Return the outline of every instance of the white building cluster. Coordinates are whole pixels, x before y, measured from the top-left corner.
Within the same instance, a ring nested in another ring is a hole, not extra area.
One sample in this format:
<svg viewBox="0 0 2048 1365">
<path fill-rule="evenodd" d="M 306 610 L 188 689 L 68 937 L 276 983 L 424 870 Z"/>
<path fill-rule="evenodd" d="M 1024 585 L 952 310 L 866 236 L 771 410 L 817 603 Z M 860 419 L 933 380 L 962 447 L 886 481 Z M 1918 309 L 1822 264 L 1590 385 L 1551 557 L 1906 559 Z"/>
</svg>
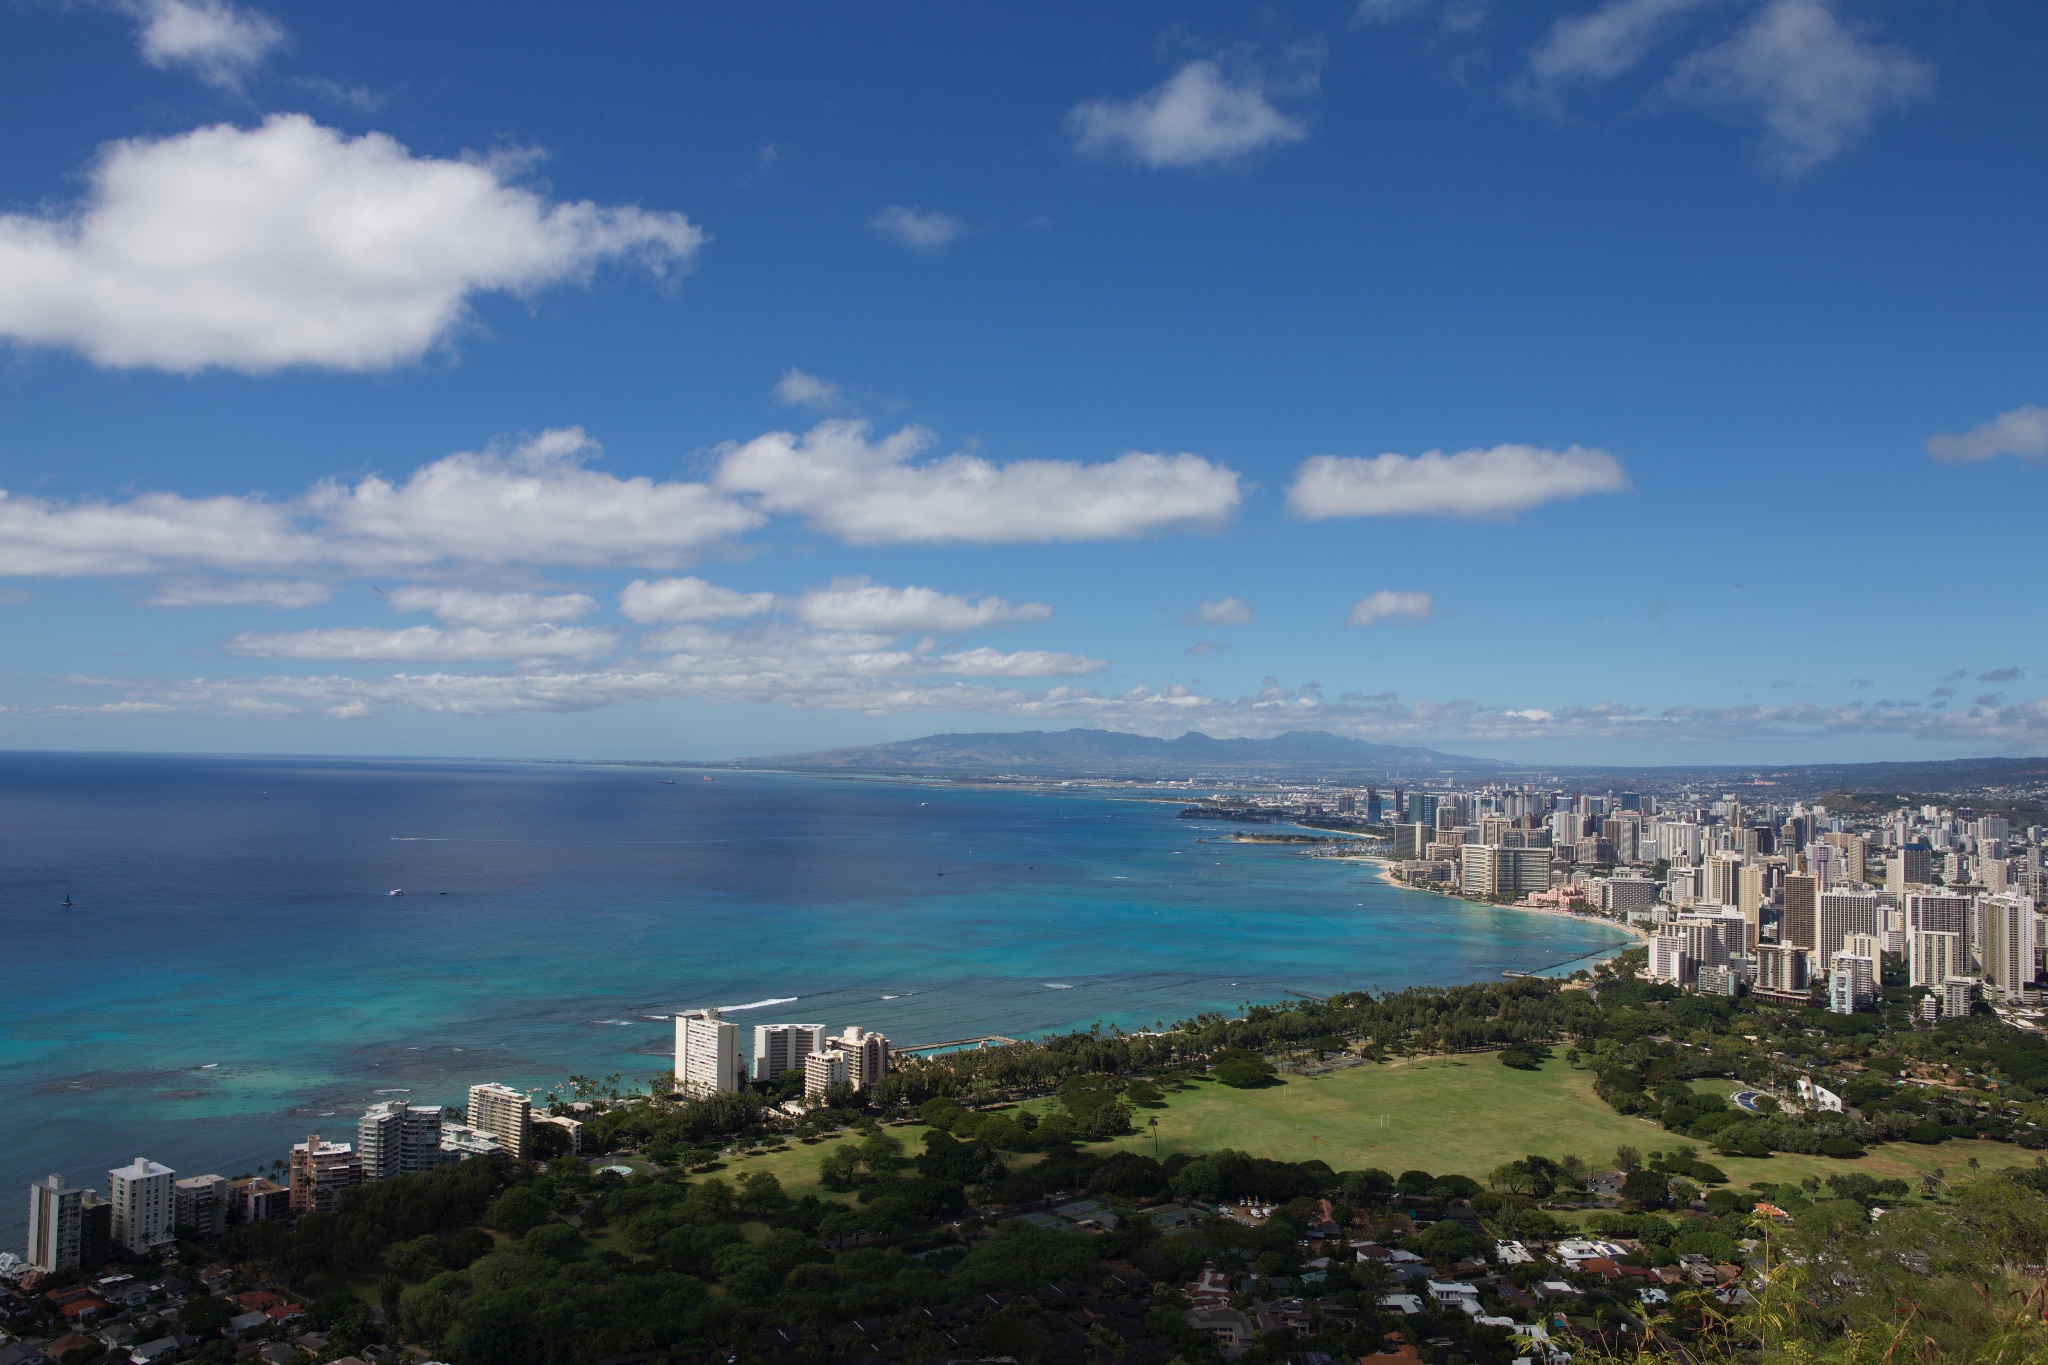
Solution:
<svg viewBox="0 0 2048 1365">
<path fill-rule="evenodd" d="M 1596 912 L 1650 929 L 1649 972 L 1658 979 L 1709 993 L 1755 992 L 1801 1002 L 1820 995 L 1831 1009 L 1850 1012 L 1870 1006 L 1882 988 L 1885 956 L 1902 957 L 1930 1015 L 1969 1012 L 1981 998 L 2000 1005 L 2033 1000 L 2042 971 L 2043 905 L 2048 903 L 2048 849 L 2039 826 L 2019 833 L 2003 818 L 1929 806 L 1897 810 L 1881 819 L 1851 821 L 1819 804 L 1609 792 L 1603 795 L 1492 786 L 1476 791 L 1393 791 L 1391 802 L 1367 788 L 1363 809 L 1392 820 L 1392 857 L 1403 880 L 1481 899 L 1513 898 Z"/>
<path fill-rule="evenodd" d="M 824 1024 L 767 1024 L 754 1026 L 751 1058 L 741 1054 L 739 1024 L 724 1019 L 716 1008 L 679 1012 L 675 1017 L 675 1078 L 677 1091 L 695 1097 L 738 1092 L 752 1081 L 769 1082 L 789 1071 L 802 1071 L 806 1099 L 822 1099 L 837 1086 L 862 1091 L 889 1073 L 891 1048 L 886 1036 L 851 1025 L 838 1036 L 828 1036 Z"/>
</svg>

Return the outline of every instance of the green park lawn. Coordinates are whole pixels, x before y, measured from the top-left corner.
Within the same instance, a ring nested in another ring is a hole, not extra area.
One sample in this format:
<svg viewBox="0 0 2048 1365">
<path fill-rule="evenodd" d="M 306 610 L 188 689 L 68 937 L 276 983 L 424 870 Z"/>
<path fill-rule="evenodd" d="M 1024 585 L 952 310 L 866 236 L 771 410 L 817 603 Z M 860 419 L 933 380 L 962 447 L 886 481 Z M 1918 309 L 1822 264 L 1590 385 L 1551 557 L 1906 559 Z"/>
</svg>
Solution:
<svg viewBox="0 0 2048 1365">
<path fill-rule="evenodd" d="M 1234 1090 L 1209 1080 L 1167 1095 L 1163 1107 L 1138 1112 L 1139 1133 L 1113 1145 L 1150 1154 L 1156 1147 L 1148 1119 L 1158 1118 L 1156 1149 L 1162 1154 L 1230 1147 L 1258 1156 L 1295 1161 L 1319 1158 L 1338 1170 L 1378 1167 L 1395 1174 L 1411 1168 L 1481 1178 L 1504 1161 L 1535 1153 L 1555 1159 L 1575 1153 L 1596 1168 L 1611 1165 L 1616 1147 L 1630 1145 L 1646 1153 L 1686 1143 L 1727 1172 L 1734 1183 L 1795 1181 L 1809 1174 L 1824 1177 L 1851 1168 L 1912 1179 L 1937 1166 L 1961 1174 L 1973 1155 L 1988 1169 L 2032 1162 L 2032 1155 L 2005 1143 L 1952 1141 L 1933 1146 L 1886 1144 L 1857 1162 L 1785 1154 L 1762 1159 L 1724 1158 L 1645 1119 L 1618 1115 L 1593 1093 L 1593 1075 L 1554 1058 L 1535 1073 L 1503 1067 L 1491 1053 L 1359 1067 L 1258 1089 Z"/>
<path fill-rule="evenodd" d="M 1611 1165 L 1616 1148 L 1626 1144 L 1646 1153 L 1685 1143 L 1726 1172 L 1734 1184 L 1790 1182 L 1860 1169 L 1876 1176 L 1914 1179 L 1939 1167 L 1952 1177 L 1966 1173 L 1972 1156 L 1987 1170 L 2034 1163 L 2032 1154 L 2007 1144 L 1954 1140 L 1937 1145 L 1886 1144 L 1856 1162 L 1786 1154 L 1760 1159 L 1723 1157 L 1650 1121 L 1617 1114 L 1593 1093 L 1593 1075 L 1554 1058 L 1535 1073 L 1508 1068 L 1487 1052 L 1363 1066 L 1313 1078 L 1288 1077 L 1275 1086 L 1238 1091 L 1206 1079 L 1166 1096 L 1163 1106 L 1137 1110 L 1138 1134 L 1090 1149 L 1155 1151 L 1150 1119 L 1158 1118 L 1156 1150 L 1162 1155 L 1233 1148 L 1266 1158 L 1297 1161 L 1318 1158 L 1338 1170 L 1378 1167 L 1395 1174 L 1411 1168 L 1483 1179 L 1500 1163 L 1527 1155 L 1577 1155 L 1597 1168 Z M 819 1161 L 835 1143 L 858 1140 L 858 1134 L 844 1133 L 813 1145 L 793 1142 L 783 1149 L 727 1159 L 719 1175 L 733 1182 L 758 1169 L 774 1173 L 791 1196 L 849 1197 L 824 1190 L 818 1180 Z M 913 1156 L 922 1149 L 923 1125 L 885 1127 Z M 1037 1158 L 1009 1156 L 1012 1165 Z M 1050 1100 L 1027 1106 L 1043 1112 Z"/>
</svg>

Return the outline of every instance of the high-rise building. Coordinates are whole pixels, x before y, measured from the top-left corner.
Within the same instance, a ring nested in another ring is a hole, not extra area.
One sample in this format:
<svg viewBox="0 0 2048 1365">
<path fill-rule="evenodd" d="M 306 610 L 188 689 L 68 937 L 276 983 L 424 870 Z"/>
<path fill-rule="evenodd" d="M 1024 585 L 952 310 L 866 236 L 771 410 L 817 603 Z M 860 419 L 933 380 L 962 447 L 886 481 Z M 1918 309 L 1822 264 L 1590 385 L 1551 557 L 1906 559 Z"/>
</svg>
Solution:
<svg viewBox="0 0 2048 1365">
<path fill-rule="evenodd" d="M 1380 795 L 1375 788 L 1368 787 L 1366 791 L 1364 818 L 1367 823 L 1375 825 L 1383 822 L 1383 808 Z"/>
<path fill-rule="evenodd" d="M 382 1180 L 428 1171 L 442 1163 L 441 1138 L 443 1115 L 440 1106 L 414 1106 L 401 1101 L 388 1101 L 371 1106 L 359 1121 L 357 1150 L 361 1158 L 366 1182 Z"/>
<path fill-rule="evenodd" d="M 678 1013 L 675 1017 L 675 1080 L 677 1089 L 688 1095 L 701 1097 L 719 1093 L 736 1093 L 746 1087 L 748 1063 L 739 1053 L 737 1025 L 723 1020 L 715 1008 Z"/>
<path fill-rule="evenodd" d="M 1687 960 L 1687 937 L 1682 933 L 1666 931 L 1654 935 L 1648 942 L 1647 975 L 1653 980 L 1679 985 L 1695 974 Z"/>
<path fill-rule="evenodd" d="M 1431 827 L 1436 826 L 1440 800 L 1435 795 L 1419 792 L 1408 794 L 1406 811 L 1408 822 Z"/>
<path fill-rule="evenodd" d="M 531 1102 L 525 1093 L 497 1083 L 487 1083 L 470 1087 L 468 1094 L 467 1126 L 495 1135 L 506 1154 L 516 1160 L 525 1158 L 531 1150 Z"/>
<path fill-rule="evenodd" d="M 1740 853 L 1717 853 L 1705 859 L 1702 898 L 1708 904 L 1737 907 L 1740 899 L 1740 874 L 1744 865 Z"/>
<path fill-rule="evenodd" d="M 1749 927 L 1749 942 L 1753 945 L 1762 941 L 1763 909 L 1768 897 L 1772 869 L 1760 864 L 1745 865 L 1738 875 L 1737 907 Z"/>
<path fill-rule="evenodd" d="M 1880 917 L 1881 901 L 1877 892 L 1833 890 L 1818 895 L 1816 952 L 1822 962 L 1831 962 L 1833 955 L 1843 949 L 1846 938 L 1852 934 L 1876 935 L 1881 927 Z"/>
<path fill-rule="evenodd" d="M 1499 893 L 1500 854 L 1504 851 L 1496 846 L 1477 844 L 1460 849 L 1460 893 L 1469 898 L 1488 898 Z"/>
<path fill-rule="evenodd" d="M 1942 985 L 1942 1013 L 1944 1017 L 1966 1017 L 1972 1013 L 1978 997 L 1980 982 L 1974 978 L 1958 976 L 1947 979 Z"/>
<path fill-rule="evenodd" d="M 179 1179 L 173 1181 L 174 1227 L 179 1234 L 192 1237 L 217 1237 L 227 1230 L 230 1198 L 229 1183 L 225 1178 L 210 1174 Z"/>
<path fill-rule="evenodd" d="M 1818 896 L 1821 883 L 1816 876 L 1805 874 L 1788 874 L 1784 880 L 1779 932 L 1779 942 L 1814 952 L 1818 946 Z"/>
<path fill-rule="evenodd" d="M 1908 892 L 1903 894 L 1903 906 L 1906 932 L 1910 933 L 1917 930 L 1956 934 L 1967 938 L 1974 902 L 1973 897 L 1947 892 Z"/>
<path fill-rule="evenodd" d="M 756 1025 L 754 1032 L 753 1079 L 758 1082 L 769 1081 L 786 1071 L 803 1069 L 805 1057 L 825 1047 L 825 1026 L 821 1024 Z"/>
<path fill-rule="evenodd" d="M 1949 977 L 1967 975 L 1962 936 L 1958 933 L 1929 930 L 1915 930 L 1908 933 L 1909 985 L 1938 991 Z"/>
<path fill-rule="evenodd" d="M 290 1191 L 264 1176 L 238 1178 L 229 1182 L 230 1197 L 241 1222 L 282 1221 L 288 1218 L 290 1211 Z"/>
<path fill-rule="evenodd" d="M 868 1032 L 857 1026 L 849 1026 L 839 1036 L 827 1040 L 827 1047 L 841 1052 L 846 1056 L 849 1072 L 848 1081 L 857 1090 L 865 1090 L 888 1073 L 890 1063 L 889 1040 L 880 1033 Z"/>
<path fill-rule="evenodd" d="M 1865 1007 L 1876 998 L 1876 965 L 1870 958 L 1839 951 L 1832 957 L 1829 978 L 1829 1009 L 1834 1013 L 1849 1014 Z"/>
<path fill-rule="evenodd" d="M 1641 877 L 1615 877 L 1603 883 L 1601 889 L 1601 908 L 1611 914 L 1648 913 L 1656 905 L 1660 888 L 1660 883 Z"/>
<path fill-rule="evenodd" d="M 835 1086 L 852 1086 L 849 1059 L 845 1053 L 835 1048 L 810 1053 L 806 1058 L 804 1065 L 806 1098 L 815 1099 L 824 1098 Z"/>
<path fill-rule="evenodd" d="M 289 1153 L 288 1170 L 290 1207 L 294 1217 L 311 1212 L 334 1212 L 343 1194 L 363 1184 L 363 1164 L 349 1144 L 324 1142 L 314 1133 L 303 1143 L 293 1145 Z"/>
<path fill-rule="evenodd" d="M 1430 829 L 1421 823 L 1410 822 L 1393 826 L 1392 857 L 1395 861 L 1408 861 L 1421 859 L 1429 841 Z"/>
<path fill-rule="evenodd" d="M 1897 854 L 1886 860 L 1886 891 L 1904 893 L 1910 888 L 1928 885 L 1933 877 L 1933 849 L 1927 842 L 1911 842 L 1902 844 Z"/>
<path fill-rule="evenodd" d="M 141 1255 L 175 1240 L 174 1170 L 139 1156 L 130 1165 L 109 1171 L 109 1202 L 112 1207 L 112 1236 L 115 1243 L 131 1253 Z"/>
<path fill-rule="evenodd" d="M 1804 1000 L 1810 995 L 1809 958 L 1807 950 L 1800 946 L 1764 944 L 1757 949 L 1757 975 L 1755 988 L 1758 993 L 1790 1000 Z"/>
<path fill-rule="evenodd" d="M 81 1267 L 82 1199 L 84 1188 L 68 1186 L 61 1175 L 52 1174 L 30 1186 L 27 1261 L 32 1267 L 47 1272 L 74 1270 Z"/>
<path fill-rule="evenodd" d="M 1680 914 L 1674 922 L 1674 930 L 1685 937 L 1688 964 L 1694 972 L 1702 968 L 1728 966 L 1733 958 L 1746 954 L 1751 945 L 1747 941 L 1747 925 L 1738 912 L 1730 909 L 1718 914 L 1710 907 L 1697 912 Z"/>
<path fill-rule="evenodd" d="M 2024 896 L 2006 895 L 1983 898 L 1979 911 L 1982 926 L 1981 957 L 1985 987 L 2004 1001 L 2017 1001 L 2036 981 L 2038 932 L 2034 901 Z"/>
</svg>

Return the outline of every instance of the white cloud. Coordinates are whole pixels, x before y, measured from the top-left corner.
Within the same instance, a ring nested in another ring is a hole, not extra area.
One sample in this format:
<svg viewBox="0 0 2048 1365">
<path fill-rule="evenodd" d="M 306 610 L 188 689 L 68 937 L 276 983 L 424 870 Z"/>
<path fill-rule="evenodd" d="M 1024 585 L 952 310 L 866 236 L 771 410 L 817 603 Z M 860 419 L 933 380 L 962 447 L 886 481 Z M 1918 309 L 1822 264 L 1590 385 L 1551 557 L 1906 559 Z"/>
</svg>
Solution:
<svg viewBox="0 0 2048 1365">
<path fill-rule="evenodd" d="M 169 582 L 161 585 L 146 601 L 148 605 L 173 608 L 255 605 L 286 609 L 301 609 L 322 604 L 333 598 L 334 590 L 328 584 L 302 581 L 228 580 L 199 579 Z"/>
<path fill-rule="evenodd" d="M 939 656 L 939 667 L 935 672 L 968 677 L 1034 678 L 1078 675 L 1107 668 L 1107 662 L 1081 655 L 1033 650 L 1004 653 L 985 647 Z"/>
<path fill-rule="evenodd" d="M 0 335 L 22 343 L 75 350 L 99 365 L 189 372 L 221 367 L 260 373 L 298 365 L 370 371 L 414 361 L 463 323 L 470 295 L 494 291 L 525 292 L 583 277 L 608 259 L 633 259 L 658 274 L 687 265 L 706 237 L 681 214 L 549 200 L 509 181 L 509 165 L 413 156 L 395 140 L 376 132 L 354 139 L 290 113 L 248 131 L 224 124 L 160 140 L 135 139 L 108 145 L 90 170 L 86 198 L 69 214 L 0 214 Z"/>
<path fill-rule="evenodd" d="M 876 585 L 858 579 L 837 581 L 829 587 L 804 593 L 796 603 L 796 618 L 807 626 L 824 630 L 877 632 L 894 636 L 923 633 L 950 634 L 989 626 L 1050 620 L 1053 610 L 1045 603 L 1029 602 L 1014 606 L 1001 598 L 985 597 L 975 600 L 922 587 L 898 588 Z"/>
<path fill-rule="evenodd" d="M 963 221 L 952 215 L 935 211 L 927 212 L 899 205 L 891 205 L 878 212 L 870 221 L 871 227 L 880 234 L 918 251 L 928 253 L 940 250 L 959 237 L 966 230 Z"/>
<path fill-rule="evenodd" d="M 542 595 L 526 592 L 488 592 L 458 587 L 404 586 L 389 593 L 390 607 L 400 612 L 427 611 L 450 624 L 496 628 L 569 623 L 598 608 L 595 599 L 585 594 Z"/>
<path fill-rule="evenodd" d="M 600 449 L 579 427 L 547 431 L 511 449 L 451 455 L 417 470 L 401 485 L 372 475 L 353 486 L 328 483 L 311 492 L 305 502 L 340 555 L 365 567 L 432 563 L 674 566 L 714 544 L 760 523 L 759 515 L 727 501 L 704 484 L 616 478 L 584 466 Z"/>
<path fill-rule="evenodd" d="M 701 484 L 614 477 L 585 467 L 599 448 L 578 428 L 544 432 L 511 448 L 454 454 L 420 468 L 400 484 L 373 475 L 353 485 L 325 482 L 291 503 L 272 503 L 258 496 L 190 498 L 151 492 L 120 502 L 63 503 L 0 493 L 0 576 L 118 575 L 181 569 L 269 572 L 327 567 L 388 574 L 435 565 L 565 564 L 582 567 L 678 565 L 764 519 Z"/>
<path fill-rule="evenodd" d="M 278 633 L 243 633 L 230 638 L 223 647 L 227 653 L 242 656 L 323 661 L 386 660 L 442 662 L 589 658 L 609 651 L 616 641 L 612 632 L 590 628 L 541 625 L 496 629 L 468 626 L 447 629 L 423 626 L 392 630 L 347 627 Z"/>
<path fill-rule="evenodd" d="M 1254 611 L 1249 605 L 1232 596 L 1215 601 L 1205 600 L 1182 615 L 1178 623 L 1183 626 L 1214 625 L 1228 626 L 1248 623 L 1253 619 Z"/>
<path fill-rule="evenodd" d="M 185 66 L 210 85 L 227 90 L 239 90 L 244 77 L 253 72 L 286 38 L 285 30 L 275 20 L 260 12 L 238 9 L 223 0 L 146 0 L 137 7 L 141 53 L 146 63 L 161 70 Z"/>
<path fill-rule="evenodd" d="M 1595 10 L 1559 17 L 1530 54 L 1527 78 L 1515 88 L 1521 96 L 1554 101 L 1560 87 L 1575 81 L 1606 81 L 1635 68 L 1657 44 L 1669 37 L 1688 14 L 1715 0 L 1612 0 Z"/>
<path fill-rule="evenodd" d="M 1673 96 L 1763 124 L 1762 160 L 1775 171 L 1795 178 L 1859 142 L 1880 113 L 1906 107 L 1929 97 L 1934 87 L 1934 67 L 1900 46 L 1875 43 L 1864 33 L 1842 25 L 1829 0 L 1768 0 L 1730 39 L 1685 58 L 1667 87 Z"/>
<path fill-rule="evenodd" d="M 1264 81 L 1254 71 L 1232 78 L 1215 61 L 1200 60 L 1189 63 L 1159 87 L 1130 101 L 1092 101 L 1071 109 L 1065 124 L 1080 153 L 1127 158 L 1152 168 L 1183 168 L 1232 160 L 1264 147 L 1305 139 L 1308 130 L 1301 122 L 1282 113 L 1269 102 Z"/>
<path fill-rule="evenodd" d="M 1562 452 L 1520 445 L 1503 445 L 1448 454 L 1435 450 L 1413 457 L 1390 453 L 1371 458 L 1315 456 L 1302 463 L 1286 495 L 1293 514 L 1311 520 L 1337 517 L 1419 515 L 1489 518 L 1507 517 L 1553 500 L 1622 490 L 1629 486 L 1620 462 L 1606 451 L 1573 446 Z"/>
<path fill-rule="evenodd" d="M 1356 602 L 1350 610 L 1346 622 L 1347 627 L 1366 628 L 1390 621 L 1412 624 L 1427 620 L 1432 613 L 1432 598 L 1427 592 L 1400 592 L 1382 589 Z"/>
<path fill-rule="evenodd" d="M 1936 433 L 1925 442 L 1926 453 L 1940 460 L 1955 462 L 1983 461 L 2008 454 L 2029 460 L 2048 458 L 2048 407 L 2024 405 L 1963 433 Z"/>
<path fill-rule="evenodd" d="M 829 410 L 838 406 L 841 400 L 840 387 L 793 367 L 784 372 L 774 390 L 775 397 L 784 404 L 794 406 L 809 406 Z"/>
<path fill-rule="evenodd" d="M 712 482 L 726 492 L 756 494 L 761 510 L 801 515 L 815 528 L 858 544 L 964 541 L 982 543 L 1110 539 L 1178 529 L 1219 526 L 1228 520 L 1240 500 L 1237 473 L 1196 456 L 1130 453 L 1094 466 L 1062 461 L 1021 461 L 1001 466 L 961 452 L 919 466 L 907 463 L 933 443 L 930 431 L 910 426 L 872 443 L 865 422 L 828 420 L 801 437 L 778 431 L 726 450 Z"/>
<path fill-rule="evenodd" d="M 773 608 L 776 598 L 771 592 L 745 593 L 706 582 L 693 576 L 653 581 L 635 580 L 621 592 L 621 611 L 631 620 L 644 624 L 698 622 L 739 619 L 758 615 Z"/>
</svg>

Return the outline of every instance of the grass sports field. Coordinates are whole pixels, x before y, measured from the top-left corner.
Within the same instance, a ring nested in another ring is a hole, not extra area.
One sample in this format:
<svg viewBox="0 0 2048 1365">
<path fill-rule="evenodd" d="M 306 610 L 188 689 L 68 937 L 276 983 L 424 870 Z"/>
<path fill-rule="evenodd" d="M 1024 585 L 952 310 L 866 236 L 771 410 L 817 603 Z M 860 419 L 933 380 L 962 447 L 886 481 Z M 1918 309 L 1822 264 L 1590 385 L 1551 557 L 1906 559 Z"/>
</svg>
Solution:
<svg viewBox="0 0 2048 1365">
<path fill-rule="evenodd" d="M 1554 1058 L 1535 1073 L 1506 1068 L 1490 1052 L 1359 1067 L 1316 1078 L 1286 1078 L 1280 1086 L 1238 1091 L 1207 1080 L 1166 1096 L 1164 1107 L 1137 1111 L 1140 1134 L 1090 1148 L 1155 1151 L 1150 1119 L 1158 1118 L 1156 1149 L 1161 1155 L 1231 1147 L 1256 1156 L 1295 1161 L 1319 1158 L 1339 1170 L 1376 1166 L 1395 1174 L 1410 1168 L 1484 1178 L 1497 1164 L 1533 1153 L 1555 1158 L 1575 1153 L 1597 1168 L 1609 1166 L 1617 1146 L 1631 1145 L 1646 1153 L 1686 1143 L 1727 1173 L 1733 1183 L 1784 1182 L 1860 1169 L 1876 1176 L 1914 1179 L 1935 1168 L 1962 1175 L 1974 1156 L 1986 1170 L 2033 1163 L 2033 1155 L 2009 1144 L 1974 1141 L 1884 1145 L 1857 1162 L 1786 1154 L 1762 1159 L 1717 1156 L 1702 1143 L 1679 1137 L 1650 1121 L 1618 1115 L 1593 1093 L 1593 1075 Z M 817 1186 L 818 1161 L 840 1137 L 817 1145 L 792 1144 L 781 1151 L 728 1160 L 724 1174 L 730 1180 L 755 1170 L 771 1170 L 794 1195 L 809 1192 L 835 1197 Z M 887 1128 L 913 1155 L 921 1149 L 922 1125 Z"/>
</svg>

